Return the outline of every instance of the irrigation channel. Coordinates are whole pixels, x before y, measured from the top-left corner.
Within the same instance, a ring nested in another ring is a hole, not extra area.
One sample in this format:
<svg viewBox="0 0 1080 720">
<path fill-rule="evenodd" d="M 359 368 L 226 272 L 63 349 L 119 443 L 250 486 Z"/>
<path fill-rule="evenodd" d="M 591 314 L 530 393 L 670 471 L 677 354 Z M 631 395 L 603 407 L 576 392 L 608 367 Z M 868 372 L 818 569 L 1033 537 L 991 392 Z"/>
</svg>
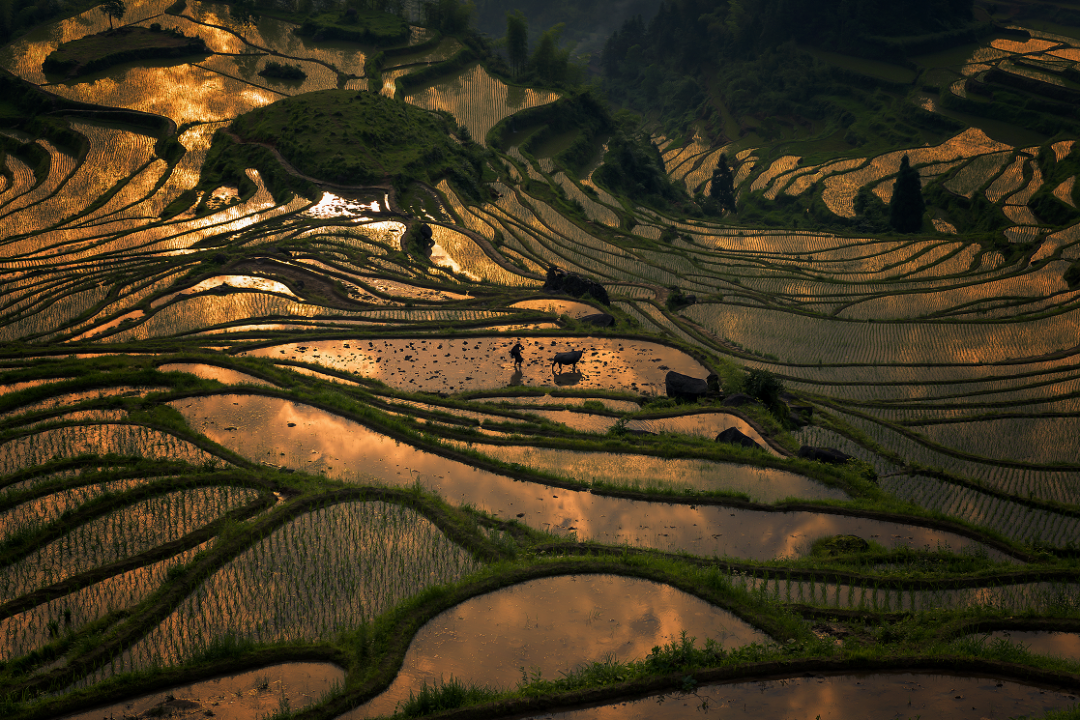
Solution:
<svg viewBox="0 0 1080 720">
<path fill-rule="evenodd" d="M 216 3 L 130 0 L 122 23 L 201 38 L 210 52 L 193 59 L 126 63 L 70 80 L 46 76 L 41 64 L 60 44 L 106 30 L 106 15 L 95 10 L 43 27 L 0 50 L 3 68 L 57 99 L 48 120 L 0 133 L 0 716 L 16 718 L 155 716 L 354 718 L 475 706 L 469 717 L 689 717 L 707 711 L 734 717 L 1032 717 L 1073 707 L 1080 687 L 1080 308 L 1066 272 L 1080 257 L 1080 226 L 1045 227 L 1027 206 L 1041 188 L 1070 203 L 1074 178 L 1047 189 L 1037 157 L 1073 158 L 1074 141 L 1013 148 L 972 127 L 936 144 L 870 157 L 811 163 L 761 147 L 716 147 L 656 137 L 670 177 L 700 191 L 722 150 L 730 152 L 740 192 L 772 199 L 816 193 L 837 217 L 852 217 L 860 188 L 887 200 L 904 152 L 925 179 L 998 208 L 1014 222 L 995 243 L 940 222 L 936 233 L 872 237 L 746 227 L 649 211 L 532 148 L 522 112 L 565 100 L 558 91 L 510 86 L 477 63 L 437 73 L 463 46 L 414 27 L 409 44 L 386 51 L 378 83 L 367 75 L 375 47 L 303 39 L 285 19 L 243 20 Z M 446 111 L 481 144 L 511 123 L 514 141 L 486 148 L 490 201 L 471 200 L 446 181 L 410 190 L 323 183 L 285 194 L 271 184 L 292 176 L 279 164 L 242 168 L 239 181 L 200 186 L 215 134 L 242 114 L 303 93 L 332 89 L 388 95 L 419 109 Z M 1043 56 L 1076 63 L 1080 42 L 1036 35 L 1036 44 L 995 40 L 967 60 L 964 73 L 1018 72 Z M 596 280 L 610 302 L 543 290 L 549 265 Z M 667 397 L 668 373 L 718 378 L 719 386 L 695 403 Z M 749 372 L 767 370 L 784 384 L 772 409 L 745 394 Z M 288 82 L 259 74 L 272 57 L 300 66 L 307 78 Z M 838 465 L 798 456 L 805 445 L 852 456 Z M 411 240 L 424 224 L 433 229 L 430 254 Z M 552 366 L 556 352 L 582 351 L 576 366 Z M 692 304 L 668 303 L 673 287 L 698 299 Z M 431 73 L 428 84 L 401 82 L 413 72 Z"/>
</svg>

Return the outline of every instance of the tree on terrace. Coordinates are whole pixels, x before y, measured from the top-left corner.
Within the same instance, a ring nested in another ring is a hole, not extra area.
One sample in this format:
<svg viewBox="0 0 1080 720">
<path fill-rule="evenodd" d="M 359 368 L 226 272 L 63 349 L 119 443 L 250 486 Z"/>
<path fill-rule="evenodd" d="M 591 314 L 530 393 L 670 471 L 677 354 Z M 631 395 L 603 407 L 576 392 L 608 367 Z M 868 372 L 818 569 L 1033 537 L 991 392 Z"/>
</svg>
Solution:
<svg viewBox="0 0 1080 720">
<path fill-rule="evenodd" d="M 124 15 L 126 11 L 126 6 L 124 0 L 106 0 L 100 5 L 100 9 L 109 17 L 110 29 L 113 29 L 113 19 L 119 21 Z"/>
<path fill-rule="evenodd" d="M 920 176 L 918 172 L 911 167 L 908 156 L 904 155 L 898 172 L 890 205 L 890 224 L 897 231 L 903 233 L 912 233 L 917 232 L 921 229 L 925 210 L 925 202 L 923 198 Z"/>
<path fill-rule="evenodd" d="M 515 74 L 519 74 L 524 70 L 529 58 L 528 27 L 526 18 L 519 10 L 506 15 L 507 25 L 506 43 L 509 62 L 511 67 Z"/>
<path fill-rule="evenodd" d="M 733 214 L 736 212 L 736 199 L 734 187 L 734 175 L 728 163 L 726 153 L 721 153 L 717 165 L 712 174 L 710 192 L 710 196 L 719 206 L 721 210 L 725 210 Z"/>
</svg>

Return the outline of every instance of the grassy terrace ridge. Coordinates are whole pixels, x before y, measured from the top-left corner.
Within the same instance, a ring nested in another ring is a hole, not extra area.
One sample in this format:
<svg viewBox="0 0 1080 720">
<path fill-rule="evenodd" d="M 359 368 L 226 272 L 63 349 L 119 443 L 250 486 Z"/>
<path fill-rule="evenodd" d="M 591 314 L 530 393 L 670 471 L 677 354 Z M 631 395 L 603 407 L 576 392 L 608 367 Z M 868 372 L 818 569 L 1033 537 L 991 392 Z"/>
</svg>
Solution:
<svg viewBox="0 0 1080 720">
<path fill-rule="evenodd" d="M 463 136 L 460 143 L 453 135 L 463 133 L 448 116 L 425 111 L 371 92 L 344 90 L 323 90 L 282 100 L 237 117 L 230 129 L 246 142 L 272 145 L 298 170 L 314 178 L 348 185 L 392 184 L 400 188 L 418 180 L 434 184 L 446 176 L 477 194 L 482 173 L 483 150 Z"/>
<path fill-rule="evenodd" d="M 121 27 L 63 43 L 44 60 L 43 68 L 47 74 L 71 79 L 127 62 L 152 59 L 175 59 L 208 54 L 210 50 L 201 37 L 186 37 L 179 33 L 140 27 Z"/>
<path fill-rule="evenodd" d="M 408 22 L 399 16 L 371 9 L 351 7 L 340 13 L 326 12 L 301 19 L 284 16 L 289 19 L 301 20 L 301 25 L 296 34 L 316 40 L 334 40 L 373 44 L 377 46 L 390 46 L 404 43 L 409 40 L 411 30 Z"/>
</svg>

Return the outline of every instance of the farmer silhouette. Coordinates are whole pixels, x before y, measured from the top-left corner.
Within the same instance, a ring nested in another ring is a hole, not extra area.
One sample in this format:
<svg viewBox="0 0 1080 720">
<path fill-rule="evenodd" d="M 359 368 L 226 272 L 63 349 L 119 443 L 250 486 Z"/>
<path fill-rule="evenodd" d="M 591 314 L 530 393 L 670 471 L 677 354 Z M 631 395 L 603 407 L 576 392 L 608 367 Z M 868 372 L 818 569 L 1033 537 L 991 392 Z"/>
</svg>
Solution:
<svg viewBox="0 0 1080 720">
<path fill-rule="evenodd" d="M 520 343 L 518 340 L 515 345 L 511 349 L 509 354 L 513 358 L 515 369 L 520 368 L 523 362 L 522 350 L 525 348 Z"/>
</svg>

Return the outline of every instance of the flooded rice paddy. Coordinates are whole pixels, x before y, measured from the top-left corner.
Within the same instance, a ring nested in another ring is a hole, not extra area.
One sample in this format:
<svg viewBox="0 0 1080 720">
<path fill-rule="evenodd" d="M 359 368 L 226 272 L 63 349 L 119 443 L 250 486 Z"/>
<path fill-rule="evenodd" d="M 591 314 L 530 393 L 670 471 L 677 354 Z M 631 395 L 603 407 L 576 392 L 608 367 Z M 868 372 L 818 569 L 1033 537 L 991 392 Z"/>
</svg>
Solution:
<svg viewBox="0 0 1080 720">
<path fill-rule="evenodd" d="M 769 638 L 732 615 L 677 589 L 637 579 L 600 575 L 586 575 L 534 580 L 470 600 L 432 619 L 414 638 L 401 670 L 390 688 L 367 704 L 340 718 L 350 720 L 390 714 L 396 706 L 423 687 L 449 681 L 451 677 L 467 683 L 511 687 L 521 681 L 523 676 L 554 677 L 581 664 L 612 658 L 640 658 L 654 647 L 678 641 L 683 630 L 702 641 L 709 638 L 732 650 L 751 643 L 766 643 Z"/>
<path fill-rule="evenodd" d="M 561 337 L 522 339 L 524 362 L 519 370 L 508 353 L 515 339 L 478 337 L 469 339 L 357 340 L 352 342 L 320 341 L 282 345 L 251 351 L 251 356 L 307 362 L 379 380 L 399 389 L 435 392 L 458 392 L 521 385 L 533 385 L 591 390 L 627 390 L 647 395 L 665 395 L 664 379 L 668 371 L 674 371 L 703 378 L 709 373 L 700 363 L 682 351 L 654 343 L 596 337 L 586 338 Z M 576 350 L 583 353 L 576 370 L 569 367 L 551 369 L 554 354 Z"/>
<path fill-rule="evenodd" d="M 253 461 L 338 478 L 353 483 L 377 483 L 400 487 L 420 483 L 452 503 L 469 505 L 509 520 L 516 518 L 537 529 L 585 540 L 707 555 L 727 555 L 749 558 L 794 557 L 807 552 L 815 539 L 836 534 L 857 534 L 890 547 L 922 547 L 981 548 L 980 544 L 958 534 L 922 527 L 819 512 L 767 512 L 705 505 L 695 506 L 606 497 L 592 492 L 521 481 L 410 446 L 352 421 L 316 408 L 292 402 L 253 395 L 222 395 L 179 401 L 173 404 L 202 434 Z M 761 477 L 772 471 L 754 470 L 749 474 Z M 725 471 L 737 475 L 738 465 Z"/>
<path fill-rule="evenodd" d="M 767 147 L 715 147 L 699 132 L 679 141 L 657 137 L 667 173 L 691 192 L 703 189 L 721 151 L 731 157 L 739 193 L 776 201 L 814 197 L 835 217 L 853 219 L 860 190 L 888 202 L 904 154 L 923 178 L 966 202 L 991 205 L 1003 228 L 992 239 L 967 232 L 961 217 L 935 217 L 936 232 L 876 236 L 740 226 L 738 221 L 671 216 L 641 206 L 558 163 L 559 137 L 534 158 L 514 115 L 558 101 L 560 92 L 510 85 L 476 62 L 412 84 L 407 75 L 452 59 L 464 46 L 451 37 L 426 43 L 422 28 L 386 57 L 380 90 L 421 108 L 447 112 L 480 144 L 504 120 L 514 139 L 487 159 L 494 192 L 479 201 L 441 177 L 415 192 L 327 185 L 289 197 L 275 167 L 244 167 L 229 181 L 199 184 L 216 134 L 240 114 L 313 89 L 367 89 L 374 46 L 301 37 L 287 19 L 242 16 L 217 3 L 131 0 L 122 21 L 202 37 L 210 55 L 132 63 L 53 83 L 41 63 L 58 45 L 108 28 L 98 9 L 40 27 L 2 49 L 0 66 L 60 98 L 154 117 L 56 110 L 64 136 L 5 132 L 0 179 L 0 695 L 44 700 L 69 717 L 111 677 L 131 688 L 122 703 L 76 715 L 87 720 L 121 715 L 250 718 L 326 702 L 350 719 L 389 711 L 428 684 L 454 679 L 505 688 L 605 663 L 640 661 L 684 633 L 771 661 L 853 655 L 867 637 L 900 662 L 934 647 L 953 618 L 1027 615 L 1075 629 L 1080 468 L 1076 452 L 1078 291 L 1069 272 L 1080 259 L 1080 224 L 1051 225 L 1037 212 L 1041 196 L 1075 207 L 1076 181 L 1046 164 L 1076 162 L 1075 141 L 1012 145 L 977 127 L 882 155 L 815 161 Z M 1057 686 L 1043 688 L 967 674 L 807 675 L 722 685 L 562 713 L 558 717 L 677 717 L 714 709 L 735 717 L 1012 717 L 1071 707 L 1078 669 L 1075 631 L 998 631 L 965 657 L 1033 664 L 1014 648 L 1061 658 Z M 945 91 L 961 96 L 992 72 L 1055 85 L 1049 64 L 1080 60 L 1076 41 L 1041 33 L 992 39 L 966 57 Z M 234 675 L 144 694 L 135 678 L 156 678 L 214 657 L 235 660 Z M 724 407 L 724 399 L 749 389 L 745 370 L 768 370 L 784 383 L 783 405 Z M 540 289 L 550 265 L 596 280 L 612 303 Z M 702 401 L 680 402 L 666 396 L 668 372 L 721 381 Z M 843 614 L 844 638 L 826 651 L 812 629 L 818 613 Z M 858 459 L 838 466 L 795 458 L 802 445 L 833 447 Z M 306 80 L 286 83 L 259 75 L 271 58 L 303 67 Z M 350 658 L 349 672 L 328 663 L 279 663 L 308 651 Z M 514 573 L 546 564 L 557 577 L 497 585 Z M 750 437 L 760 452 L 712 442 L 730 428 Z M 431 254 L 408 245 L 421 220 L 433 229 Z M 556 353 L 582 351 L 577 366 L 551 367 Z M 610 329 L 577 322 L 601 311 L 616 320 Z M 667 302 L 673 287 L 698 299 L 686 308 Z M 397 666 L 373 681 L 356 668 Z M 508 352 L 517 341 L 525 348 L 519 368 Z"/>
<path fill-rule="evenodd" d="M 299 710 L 318 701 L 345 682 L 345 671 L 330 663 L 284 663 L 237 674 L 170 688 L 166 691 L 146 695 L 118 704 L 68 716 L 64 720 L 111 720 L 116 717 L 216 717 L 225 720 L 254 720 L 274 714 L 284 708 Z"/>
<path fill-rule="evenodd" d="M 757 682 L 700 686 L 688 695 L 671 694 L 631 700 L 586 709 L 529 716 L 535 719 L 582 720 L 586 718 L 631 718 L 635 720 L 708 717 L 719 712 L 732 718 L 791 717 L 827 720 L 876 720 L 882 717 L 933 717 L 945 720 L 966 720 L 970 718 L 1014 717 L 1028 713 L 1038 714 L 1070 708 L 1076 703 L 1076 695 L 989 677 L 971 677 L 922 673 L 901 673 L 850 675 L 815 674 L 804 676 L 773 679 Z"/>
</svg>

